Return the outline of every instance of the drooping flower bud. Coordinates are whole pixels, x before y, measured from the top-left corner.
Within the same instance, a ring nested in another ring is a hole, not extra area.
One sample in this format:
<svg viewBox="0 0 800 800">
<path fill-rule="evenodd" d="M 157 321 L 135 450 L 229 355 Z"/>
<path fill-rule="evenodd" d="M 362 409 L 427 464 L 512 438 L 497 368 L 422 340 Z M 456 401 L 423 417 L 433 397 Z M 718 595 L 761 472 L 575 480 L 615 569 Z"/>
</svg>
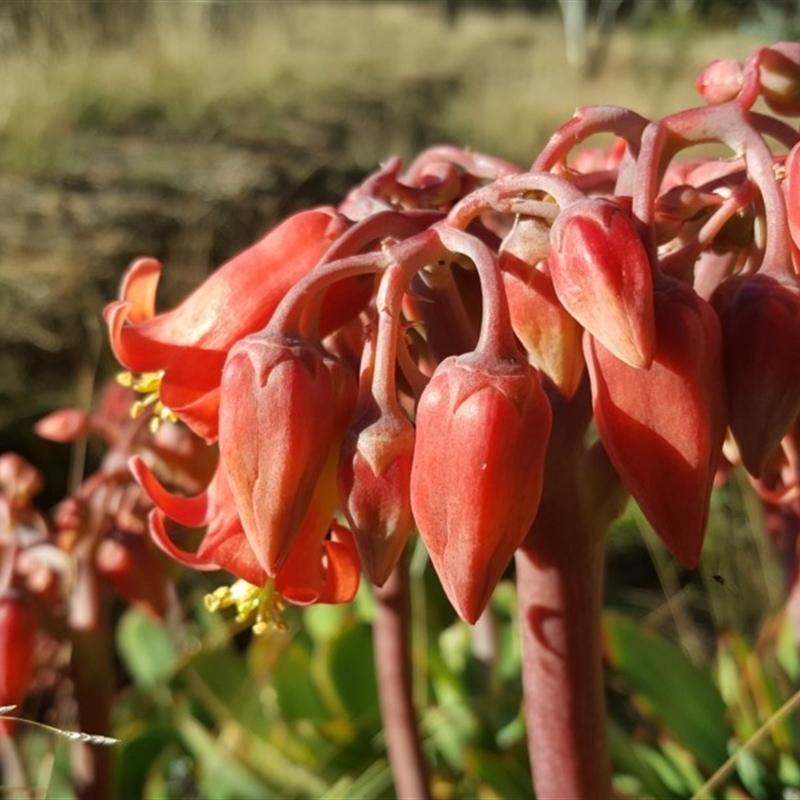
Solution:
<svg viewBox="0 0 800 800">
<path fill-rule="evenodd" d="M 648 367 L 653 357 L 654 329 L 652 274 L 647 253 L 628 212 L 615 202 L 599 198 L 591 198 L 571 205 L 559 214 L 551 230 L 552 249 L 548 258 L 548 266 L 556 293 L 564 308 L 590 333 L 620 360 L 635 367 Z"/>
<path fill-rule="evenodd" d="M 695 83 L 695 87 L 698 92 L 708 104 L 714 105 L 730 101 L 737 97 L 741 91 L 743 80 L 742 63 L 734 59 L 721 59 L 710 62 L 702 72 Z"/>
<path fill-rule="evenodd" d="M 678 561 L 690 568 L 697 564 L 703 543 L 714 476 L 727 425 L 727 411 L 720 326 L 713 309 L 685 284 L 662 278 L 655 293 L 656 344 L 653 362 L 648 370 L 634 369 L 619 360 L 594 338 L 586 337 L 585 349 L 592 387 L 593 405 L 599 436 L 614 466 L 648 520 Z"/>
<path fill-rule="evenodd" d="M 772 45 L 760 51 L 758 60 L 761 89 L 761 93 L 768 106 L 776 113 L 788 116 L 800 116 L 800 43 L 784 41 Z"/>
<path fill-rule="evenodd" d="M 575 318 L 564 309 L 555 292 L 550 276 L 542 269 L 527 265 L 511 253 L 503 252 L 500 261 L 513 331 L 540 370 L 550 378 L 564 397 L 569 398 L 575 393 L 583 373 L 584 363 L 581 344 L 583 330 Z"/>
<path fill-rule="evenodd" d="M 275 333 L 266 332 L 247 337 L 232 348 L 222 375 L 219 425 L 221 458 L 224 462 L 243 527 L 252 548 L 264 569 L 271 576 L 275 576 L 287 558 L 310 504 L 318 482 L 332 449 L 338 447 L 356 396 L 356 383 L 353 375 L 343 364 L 313 345 Z"/>
<path fill-rule="evenodd" d="M 417 409 L 417 439 L 411 475 L 411 499 L 415 520 L 447 595 L 462 618 L 473 624 L 483 611 L 497 583 L 534 520 L 541 495 L 544 457 L 550 432 L 552 413 L 537 372 L 521 360 L 493 361 L 475 354 L 448 358 L 440 364 L 421 397 Z"/>
<path fill-rule="evenodd" d="M 38 618 L 32 607 L 21 597 L 12 592 L 0 596 L 0 706 L 13 706 L 20 705 L 26 696 L 34 675 L 36 634 L 38 627 Z M 9 720 L 0 720 L 0 736 L 13 734 L 14 722 Z"/>
<path fill-rule="evenodd" d="M 759 476 L 800 412 L 800 350 L 797 345 L 800 340 L 800 288 L 788 275 L 784 282 L 773 276 L 761 273 L 751 276 L 739 276 L 728 280 L 718 287 L 711 299 L 720 319 L 723 335 L 725 374 L 729 392 L 729 426 L 736 441 L 743 464 L 751 476 Z"/>
<path fill-rule="evenodd" d="M 38 436 L 56 442 L 69 442 L 87 435 L 91 428 L 91 418 L 87 413 L 79 409 L 63 408 L 48 414 L 37 422 L 34 429 Z"/>
<path fill-rule="evenodd" d="M 387 410 L 375 420 L 364 423 L 355 422 L 349 431 L 342 449 L 339 470 L 339 487 L 344 511 L 355 537 L 365 572 L 374 584 L 382 586 L 394 568 L 414 527 L 410 501 L 410 478 L 415 439 L 414 427 L 406 418 Z"/>
</svg>

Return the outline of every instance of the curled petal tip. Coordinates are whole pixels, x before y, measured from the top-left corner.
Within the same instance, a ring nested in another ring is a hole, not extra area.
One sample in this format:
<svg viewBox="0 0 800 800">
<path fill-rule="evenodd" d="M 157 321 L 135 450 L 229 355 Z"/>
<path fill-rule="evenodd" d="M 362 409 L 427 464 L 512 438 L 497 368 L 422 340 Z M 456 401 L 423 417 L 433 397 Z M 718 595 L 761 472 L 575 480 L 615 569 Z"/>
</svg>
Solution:
<svg viewBox="0 0 800 800">
<path fill-rule="evenodd" d="M 188 527 L 200 527 L 208 523 L 209 501 L 207 491 L 194 497 L 187 497 L 175 495 L 167 491 L 161 484 L 143 459 L 139 456 L 133 456 L 129 461 L 129 468 L 133 476 L 148 496 L 156 506 L 177 522 Z"/>
<path fill-rule="evenodd" d="M 167 532 L 163 512 L 155 508 L 150 514 L 148 518 L 150 532 L 154 542 L 159 548 L 177 562 L 183 565 L 199 571 L 212 571 L 221 569 L 218 565 L 193 553 L 184 550 L 175 545 Z"/>
<path fill-rule="evenodd" d="M 120 291 L 121 300 L 130 304 L 129 318 L 131 322 L 139 322 L 151 318 L 155 315 L 155 301 L 157 288 L 163 268 L 160 262 L 152 258 L 140 258 L 133 262 L 124 276 Z"/>
</svg>

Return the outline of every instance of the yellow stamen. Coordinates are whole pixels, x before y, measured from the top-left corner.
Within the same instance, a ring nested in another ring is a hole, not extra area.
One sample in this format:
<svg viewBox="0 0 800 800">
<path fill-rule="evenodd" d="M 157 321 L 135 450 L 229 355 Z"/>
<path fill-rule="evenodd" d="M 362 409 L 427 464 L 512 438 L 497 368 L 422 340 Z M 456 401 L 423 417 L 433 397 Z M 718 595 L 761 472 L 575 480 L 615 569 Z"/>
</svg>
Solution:
<svg viewBox="0 0 800 800">
<path fill-rule="evenodd" d="M 272 579 L 268 579 L 263 587 L 259 587 L 240 579 L 230 586 L 221 586 L 205 596 L 204 600 L 206 608 L 212 612 L 233 606 L 236 610 L 236 621 L 242 623 L 255 616 L 252 626 L 253 633 L 259 636 L 271 628 L 281 631 L 287 631 L 287 625 L 280 616 L 285 607 L 283 600 Z"/>
<path fill-rule="evenodd" d="M 160 400 L 160 386 L 164 371 L 137 374 L 130 372 L 121 372 L 116 377 L 117 382 L 121 385 L 132 389 L 139 394 L 144 395 L 141 399 L 137 399 L 131 406 L 131 417 L 135 419 L 148 410 L 152 415 L 148 425 L 152 433 L 156 433 L 164 421 L 177 422 L 178 416 Z"/>
</svg>

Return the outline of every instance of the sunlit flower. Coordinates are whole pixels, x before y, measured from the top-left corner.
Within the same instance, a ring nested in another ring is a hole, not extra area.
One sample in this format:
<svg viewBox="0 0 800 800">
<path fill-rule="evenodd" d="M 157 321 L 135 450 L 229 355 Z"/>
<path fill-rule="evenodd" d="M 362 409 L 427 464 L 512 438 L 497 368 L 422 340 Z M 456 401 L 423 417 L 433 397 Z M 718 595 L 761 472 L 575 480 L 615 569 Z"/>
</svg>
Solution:
<svg viewBox="0 0 800 800">
<path fill-rule="evenodd" d="M 112 349 L 118 361 L 132 374 L 124 379 L 144 396 L 135 410 L 152 410 L 158 419 L 169 419 L 176 415 L 209 441 L 216 440 L 220 377 L 228 351 L 235 342 L 265 325 L 286 292 L 319 261 L 320 257 L 347 227 L 347 223 L 328 207 L 299 213 L 287 219 L 258 242 L 232 259 L 209 276 L 190 296 L 174 309 L 160 314 L 155 314 L 155 296 L 162 265 L 153 259 L 141 259 L 133 263 L 123 281 L 120 299 L 108 305 L 104 315 L 109 328 Z"/>
<path fill-rule="evenodd" d="M 268 577 L 244 532 L 225 471 L 221 464 L 207 490 L 194 497 L 173 495 L 162 486 L 141 458 L 132 458 L 130 466 L 134 475 L 156 506 L 150 517 L 150 530 L 157 545 L 179 563 L 200 571 L 226 570 L 253 589 L 237 595 L 242 585 L 230 595 L 222 589 L 216 595 L 219 608 L 235 605 L 241 614 L 244 604 L 251 602 L 255 591 L 271 608 L 258 606 L 264 619 L 276 616 L 274 605 L 284 599 L 295 604 L 350 602 L 355 595 L 359 582 L 360 564 L 351 534 L 346 528 L 331 522 L 329 515 L 324 521 L 315 518 L 303 527 L 289 558 L 273 578 Z M 175 544 L 168 529 L 168 519 L 186 528 L 205 528 L 197 551 L 188 551 Z"/>
</svg>

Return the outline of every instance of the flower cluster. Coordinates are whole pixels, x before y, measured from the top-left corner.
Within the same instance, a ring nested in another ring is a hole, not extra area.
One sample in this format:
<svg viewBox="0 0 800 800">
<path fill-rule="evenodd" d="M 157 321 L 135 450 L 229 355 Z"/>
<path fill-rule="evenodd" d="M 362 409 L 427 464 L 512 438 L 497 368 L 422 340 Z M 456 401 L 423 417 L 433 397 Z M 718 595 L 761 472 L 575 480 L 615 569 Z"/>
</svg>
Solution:
<svg viewBox="0 0 800 800">
<path fill-rule="evenodd" d="M 75 645 L 81 637 L 102 627 L 107 611 L 104 598 L 109 588 L 124 601 L 161 620 L 169 614 L 171 582 L 166 562 L 148 534 L 147 517 L 153 505 L 134 479 L 127 465 L 132 456 L 140 458 L 185 491 L 196 491 L 208 482 L 216 463 L 198 438 L 181 426 L 163 426 L 157 434 L 150 431 L 144 418 L 131 419 L 130 408 L 137 395 L 113 382 L 104 389 L 94 413 L 61 408 L 38 421 L 35 431 L 45 439 L 62 443 L 78 441 L 93 433 L 102 438 L 107 449 L 97 469 L 47 515 L 34 504 L 43 484 L 43 475 L 16 453 L 0 454 L 0 707 L 19 705 L 30 689 L 38 663 L 54 663 L 59 644 Z M 0 733 L 12 730 L 14 722 L 0 720 Z"/>
<path fill-rule="evenodd" d="M 405 169 L 393 158 L 337 205 L 298 212 L 215 272 L 174 310 L 157 314 L 154 301 L 161 265 L 146 258 L 130 266 L 119 299 L 105 310 L 114 352 L 155 423 L 178 419 L 220 452 L 215 472 L 204 492 L 190 497 L 162 484 L 142 456 L 131 459 L 132 473 L 156 506 L 149 524 L 154 540 L 174 558 L 197 569 L 228 569 L 240 582 L 211 596 L 212 606 L 235 605 L 242 615 L 256 609 L 259 625 L 275 621 L 281 603 L 348 602 L 357 590 L 361 569 L 377 586 L 387 581 L 411 533 L 418 530 L 454 609 L 468 622 L 478 619 L 513 555 L 527 537 L 544 494 L 561 490 L 545 466 L 557 410 L 590 394 L 597 444 L 675 558 L 692 568 L 700 557 L 712 490 L 723 450 L 756 479 L 783 458 L 781 444 L 800 412 L 800 250 L 800 135 L 782 116 L 800 115 L 800 44 L 781 43 L 755 52 L 744 62 L 716 61 L 700 77 L 697 88 L 708 104 L 651 121 L 623 107 L 583 107 L 554 135 L 528 170 L 497 158 L 442 145 L 425 151 Z M 174 525 L 206 528 L 197 552 L 176 545 Z M 685 149 L 710 142 L 727 147 L 726 157 L 678 158 Z M 599 132 L 616 138 L 608 151 L 583 146 Z M 774 115 L 753 110 L 760 97 Z"/>
</svg>

